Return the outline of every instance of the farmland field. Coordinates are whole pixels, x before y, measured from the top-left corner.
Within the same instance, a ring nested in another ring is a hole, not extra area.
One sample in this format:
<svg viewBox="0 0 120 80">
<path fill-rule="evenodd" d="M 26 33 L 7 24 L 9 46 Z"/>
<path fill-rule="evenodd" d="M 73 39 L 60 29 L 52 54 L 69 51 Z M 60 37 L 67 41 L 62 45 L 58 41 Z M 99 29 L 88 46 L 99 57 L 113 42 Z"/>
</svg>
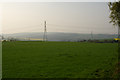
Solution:
<svg viewBox="0 0 120 80">
<path fill-rule="evenodd" d="M 78 42 L 37 42 L 28 41 L 24 42 L 20 41 L 22 42 L 3 42 L 2 48 L 3 52 L 2 56 L 3 60 L 2 66 L 3 68 L 3 75 L 2 73 L 3 78 L 100 78 L 111 77 L 113 70 L 114 67 L 117 62 L 118 53 L 117 50 L 117 43 L 92 43 L 82 42 L 84 43 Z"/>
</svg>

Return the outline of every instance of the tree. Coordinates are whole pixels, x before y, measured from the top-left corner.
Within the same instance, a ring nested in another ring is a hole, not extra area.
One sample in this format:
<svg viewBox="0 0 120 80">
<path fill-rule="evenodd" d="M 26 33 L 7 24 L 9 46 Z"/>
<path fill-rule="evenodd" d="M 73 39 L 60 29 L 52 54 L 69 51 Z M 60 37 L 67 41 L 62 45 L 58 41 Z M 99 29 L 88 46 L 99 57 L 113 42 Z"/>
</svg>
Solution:
<svg viewBox="0 0 120 80">
<path fill-rule="evenodd" d="M 110 23 L 113 23 L 113 25 L 117 25 L 118 27 L 118 38 L 120 38 L 120 0 L 117 2 L 111 2 L 108 4 L 110 11 L 110 16 L 109 16 L 111 19 Z"/>
<path fill-rule="evenodd" d="M 111 18 L 111 20 L 110 23 L 113 23 L 113 25 L 117 25 L 118 26 L 118 38 L 120 38 L 120 0 L 118 2 L 111 2 L 108 5 L 111 12 L 110 12 L 110 18 Z M 118 61 L 119 63 L 118 63 L 118 70 L 117 70 L 117 73 L 118 73 L 118 78 L 120 78 L 119 70 L 120 71 L 120 54 L 118 53 L 119 56 L 118 56 Z M 120 52 L 120 43 L 118 44 L 118 52 Z M 119 41 L 120 42 L 120 41 Z"/>
<path fill-rule="evenodd" d="M 108 5 L 111 12 L 110 11 L 110 15 L 111 21 L 109 22 L 114 24 L 112 25 L 118 25 L 120 28 L 120 1 L 118 2 L 110 2 Z"/>
</svg>

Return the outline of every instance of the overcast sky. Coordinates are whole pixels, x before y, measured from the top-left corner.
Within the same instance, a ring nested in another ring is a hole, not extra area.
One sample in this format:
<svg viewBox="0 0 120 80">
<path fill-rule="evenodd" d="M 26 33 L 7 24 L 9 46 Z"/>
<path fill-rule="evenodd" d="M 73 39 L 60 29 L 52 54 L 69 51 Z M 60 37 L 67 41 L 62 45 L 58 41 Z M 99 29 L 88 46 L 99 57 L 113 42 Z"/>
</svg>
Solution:
<svg viewBox="0 0 120 80">
<path fill-rule="evenodd" d="M 117 27 L 115 27 L 111 24 L 108 22 L 110 21 L 109 16 L 110 10 L 109 12 L 108 3 L 106 2 L 43 2 L 30 2 L 32 3 L 26 2 L 20 2 L 16 3 L 4 3 L 2 10 L 2 32 L 6 34 L 12 33 L 31 32 L 43 32 L 44 28 L 44 22 L 46 19 L 47 23 L 47 32 L 63 32 L 82 33 L 91 33 L 91 31 L 95 34 L 113 34 L 117 33 Z"/>
</svg>

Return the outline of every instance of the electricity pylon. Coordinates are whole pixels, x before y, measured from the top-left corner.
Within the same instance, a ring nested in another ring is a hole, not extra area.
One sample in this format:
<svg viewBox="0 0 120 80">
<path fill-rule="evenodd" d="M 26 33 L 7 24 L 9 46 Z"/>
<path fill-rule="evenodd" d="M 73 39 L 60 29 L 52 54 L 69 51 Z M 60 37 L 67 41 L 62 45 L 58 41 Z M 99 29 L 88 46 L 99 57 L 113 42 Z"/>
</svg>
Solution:
<svg viewBox="0 0 120 80">
<path fill-rule="evenodd" d="M 91 30 L 91 40 L 93 40 L 93 32 Z"/>
<path fill-rule="evenodd" d="M 44 21 L 44 30 L 43 41 L 47 41 L 47 30 L 46 25 L 46 21 Z"/>
</svg>

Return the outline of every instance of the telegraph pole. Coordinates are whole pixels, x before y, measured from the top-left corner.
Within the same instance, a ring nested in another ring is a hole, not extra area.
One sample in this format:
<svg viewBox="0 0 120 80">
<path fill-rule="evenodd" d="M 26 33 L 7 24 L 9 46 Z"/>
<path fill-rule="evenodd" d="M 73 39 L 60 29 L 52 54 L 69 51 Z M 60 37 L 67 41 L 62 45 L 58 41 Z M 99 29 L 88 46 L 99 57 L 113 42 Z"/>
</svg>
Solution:
<svg viewBox="0 0 120 80">
<path fill-rule="evenodd" d="M 46 25 L 46 21 L 44 21 L 44 30 L 43 41 L 47 41 L 47 30 Z"/>
</svg>

